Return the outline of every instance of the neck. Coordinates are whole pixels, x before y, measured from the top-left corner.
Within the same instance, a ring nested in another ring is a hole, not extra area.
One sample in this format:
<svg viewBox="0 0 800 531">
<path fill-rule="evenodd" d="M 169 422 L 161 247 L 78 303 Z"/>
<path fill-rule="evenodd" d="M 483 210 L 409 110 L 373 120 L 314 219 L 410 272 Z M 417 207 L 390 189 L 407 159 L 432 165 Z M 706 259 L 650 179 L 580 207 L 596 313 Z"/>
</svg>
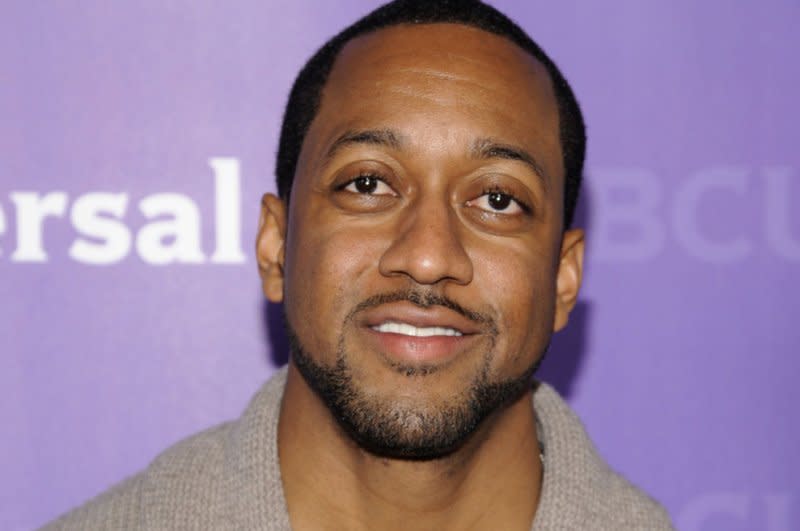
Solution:
<svg viewBox="0 0 800 531">
<path fill-rule="evenodd" d="M 283 486 L 293 529 L 441 529 L 530 529 L 539 496 L 542 472 L 530 392 L 487 419 L 462 447 L 448 457 L 427 461 L 396 460 L 374 456 L 357 447 L 331 416 L 330 412 L 290 363 L 278 428 L 278 445 Z"/>
</svg>

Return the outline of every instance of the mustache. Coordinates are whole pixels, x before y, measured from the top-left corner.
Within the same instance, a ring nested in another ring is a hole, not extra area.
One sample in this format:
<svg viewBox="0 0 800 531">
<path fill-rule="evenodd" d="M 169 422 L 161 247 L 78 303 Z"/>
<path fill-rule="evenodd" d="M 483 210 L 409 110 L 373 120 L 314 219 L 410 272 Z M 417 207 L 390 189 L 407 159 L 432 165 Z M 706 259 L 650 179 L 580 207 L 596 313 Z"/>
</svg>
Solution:
<svg viewBox="0 0 800 531">
<path fill-rule="evenodd" d="M 453 311 L 473 322 L 484 326 L 496 332 L 495 320 L 490 316 L 484 313 L 466 308 L 450 298 L 435 292 L 411 289 L 373 295 L 360 303 L 350 313 L 350 317 L 362 311 L 376 307 L 384 304 L 398 302 L 409 302 L 421 308 L 429 308 L 433 306 L 441 306 Z"/>
</svg>

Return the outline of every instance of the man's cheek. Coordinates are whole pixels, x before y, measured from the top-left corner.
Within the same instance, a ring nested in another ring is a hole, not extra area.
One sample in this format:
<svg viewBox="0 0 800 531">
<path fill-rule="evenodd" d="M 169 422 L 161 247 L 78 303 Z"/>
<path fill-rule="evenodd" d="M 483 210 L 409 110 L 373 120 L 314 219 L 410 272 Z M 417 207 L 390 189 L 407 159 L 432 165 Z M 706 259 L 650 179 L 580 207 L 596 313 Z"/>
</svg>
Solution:
<svg viewBox="0 0 800 531">
<path fill-rule="evenodd" d="M 329 254 L 321 234 L 311 234 L 305 230 L 303 239 L 293 239 L 287 248 L 285 267 L 286 295 L 284 303 L 291 324 L 306 348 L 317 349 L 321 346 L 317 343 L 319 330 L 337 328 L 330 324 L 331 316 L 326 313 L 334 307 L 331 300 L 332 293 L 329 285 L 336 276 L 329 266 Z"/>
<path fill-rule="evenodd" d="M 341 313 L 347 311 L 347 294 L 356 290 L 370 263 L 374 266 L 376 261 L 373 257 L 370 261 L 370 250 L 364 246 L 364 241 L 352 234 L 339 231 L 332 231 L 324 233 L 319 232 L 299 243 L 292 255 L 293 261 L 287 274 L 291 294 L 299 298 L 302 305 L 312 314 L 337 310 Z M 340 320 L 344 317 L 339 315 Z"/>
<path fill-rule="evenodd" d="M 494 271 L 492 275 L 493 290 L 500 305 L 497 310 L 499 317 L 499 333 L 506 336 L 498 343 L 504 345 L 505 355 L 521 365 L 530 365 L 532 356 L 545 347 L 549 337 L 549 330 L 552 325 L 555 297 L 550 287 L 549 269 L 533 263 L 525 257 L 516 257 L 510 256 L 503 261 L 505 268 L 501 271 Z"/>
</svg>

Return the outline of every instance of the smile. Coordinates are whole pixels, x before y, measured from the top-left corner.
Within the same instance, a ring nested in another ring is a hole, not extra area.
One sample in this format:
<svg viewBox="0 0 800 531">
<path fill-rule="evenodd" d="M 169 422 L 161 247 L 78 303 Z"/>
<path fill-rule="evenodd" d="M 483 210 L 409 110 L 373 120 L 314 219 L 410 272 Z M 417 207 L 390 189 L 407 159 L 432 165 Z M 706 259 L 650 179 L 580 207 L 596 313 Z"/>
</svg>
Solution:
<svg viewBox="0 0 800 531">
<path fill-rule="evenodd" d="M 386 322 L 370 327 L 375 331 L 383 333 L 390 333 L 415 337 L 423 337 L 446 336 L 456 337 L 464 335 L 454 328 L 435 326 L 427 327 L 417 327 L 406 323 L 394 322 Z"/>
</svg>

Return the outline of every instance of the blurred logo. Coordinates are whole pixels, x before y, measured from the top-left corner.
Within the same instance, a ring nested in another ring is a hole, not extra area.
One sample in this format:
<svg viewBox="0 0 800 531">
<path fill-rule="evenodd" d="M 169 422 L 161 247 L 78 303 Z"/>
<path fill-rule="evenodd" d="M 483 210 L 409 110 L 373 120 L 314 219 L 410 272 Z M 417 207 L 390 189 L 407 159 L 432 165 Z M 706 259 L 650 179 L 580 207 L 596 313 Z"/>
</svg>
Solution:
<svg viewBox="0 0 800 531">
<path fill-rule="evenodd" d="M 702 262 L 724 264 L 740 262 L 755 256 L 768 254 L 790 262 L 800 261 L 800 219 L 796 207 L 800 202 L 800 187 L 793 169 L 788 167 L 767 167 L 754 171 L 744 167 L 717 167 L 696 172 L 682 181 L 663 178 L 646 169 L 622 168 L 607 168 L 590 170 L 586 179 L 589 195 L 588 239 L 591 247 L 591 258 L 600 262 L 641 262 L 657 259 L 666 249 L 674 255 L 676 250 Z"/>
</svg>

